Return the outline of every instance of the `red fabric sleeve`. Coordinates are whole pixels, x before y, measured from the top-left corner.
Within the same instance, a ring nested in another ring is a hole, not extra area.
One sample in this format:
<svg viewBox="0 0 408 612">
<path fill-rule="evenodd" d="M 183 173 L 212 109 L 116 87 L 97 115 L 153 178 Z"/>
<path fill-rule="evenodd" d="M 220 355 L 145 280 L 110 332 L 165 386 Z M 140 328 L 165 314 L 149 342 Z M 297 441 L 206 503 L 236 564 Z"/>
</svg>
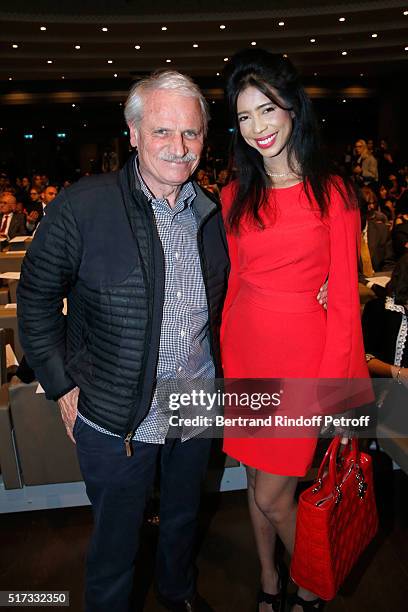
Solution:
<svg viewBox="0 0 408 612">
<path fill-rule="evenodd" d="M 319 374 L 319 378 L 365 378 L 369 376 L 365 358 L 361 324 L 358 285 L 358 262 L 361 236 L 360 221 L 360 215 L 358 209 L 347 209 L 340 195 L 333 186 L 329 213 L 330 235 L 330 264 L 328 280 L 328 300 L 326 341 Z"/>
</svg>

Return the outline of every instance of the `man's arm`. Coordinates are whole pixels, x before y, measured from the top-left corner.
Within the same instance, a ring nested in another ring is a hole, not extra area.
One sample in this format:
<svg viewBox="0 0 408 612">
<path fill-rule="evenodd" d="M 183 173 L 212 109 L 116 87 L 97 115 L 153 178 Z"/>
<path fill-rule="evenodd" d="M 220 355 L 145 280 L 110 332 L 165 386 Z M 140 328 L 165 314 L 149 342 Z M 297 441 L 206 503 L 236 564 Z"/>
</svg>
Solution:
<svg viewBox="0 0 408 612">
<path fill-rule="evenodd" d="M 18 218 L 19 222 L 17 235 L 27 235 L 27 232 L 25 222 L 25 216 L 21 213 Z"/>
</svg>

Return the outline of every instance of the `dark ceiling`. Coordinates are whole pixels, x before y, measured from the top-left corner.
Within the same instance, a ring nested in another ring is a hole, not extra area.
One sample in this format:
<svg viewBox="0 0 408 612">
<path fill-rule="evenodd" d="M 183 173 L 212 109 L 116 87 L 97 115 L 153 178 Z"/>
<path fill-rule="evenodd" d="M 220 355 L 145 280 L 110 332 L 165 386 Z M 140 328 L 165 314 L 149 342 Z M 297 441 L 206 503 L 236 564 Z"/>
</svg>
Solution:
<svg viewBox="0 0 408 612">
<path fill-rule="evenodd" d="M 217 72 L 221 72 L 227 58 L 240 49 L 255 43 L 261 47 L 287 54 L 306 76 L 338 77 L 381 76 L 406 73 L 408 62 L 408 2 L 389 0 L 366 2 L 355 2 L 310 0 L 311 4 L 305 1 L 289 0 L 285 2 L 236 0 L 213 0 L 197 1 L 177 0 L 173 3 L 161 0 L 73 0 L 67 2 L 52 0 L 10 0 L 0 10 L 0 80 L 18 82 L 46 80 L 102 80 L 127 79 L 160 68 L 175 68 L 199 78 L 212 77 L 216 84 Z"/>
</svg>

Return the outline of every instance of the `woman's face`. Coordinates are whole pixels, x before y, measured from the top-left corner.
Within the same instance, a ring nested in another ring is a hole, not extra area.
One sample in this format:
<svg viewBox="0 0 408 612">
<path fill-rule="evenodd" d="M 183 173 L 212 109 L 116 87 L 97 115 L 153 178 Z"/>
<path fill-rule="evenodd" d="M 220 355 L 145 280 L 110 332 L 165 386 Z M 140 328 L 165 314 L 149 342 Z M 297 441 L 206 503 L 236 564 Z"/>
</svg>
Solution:
<svg viewBox="0 0 408 612">
<path fill-rule="evenodd" d="M 266 166 L 269 159 L 271 163 L 283 161 L 286 166 L 288 161 L 287 146 L 292 132 L 294 112 L 283 109 L 275 104 L 256 87 L 250 86 L 240 92 L 237 99 L 237 116 L 241 134 L 247 144 L 257 150 L 263 157 Z M 279 99 L 276 91 L 271 88 L 271 93 Z"/>
<path fill-rule="evenodd" d="M 379 194 L 382 199 L 387 199 L 385 198 L 389 195 L 388 194 L 386 187 L 383 185 L 381 185 L 379 189 Z"/>
</svg>

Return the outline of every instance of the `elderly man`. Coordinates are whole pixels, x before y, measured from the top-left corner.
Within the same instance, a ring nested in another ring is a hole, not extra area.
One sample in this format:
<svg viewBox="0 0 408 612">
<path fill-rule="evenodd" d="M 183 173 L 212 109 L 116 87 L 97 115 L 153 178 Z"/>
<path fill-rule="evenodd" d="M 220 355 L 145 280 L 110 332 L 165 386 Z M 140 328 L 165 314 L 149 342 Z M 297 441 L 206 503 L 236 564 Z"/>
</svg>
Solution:
<svg viewBox="0 0 408 612">
<path fill-rule="evenodd" d="M 24 214 L 15 211 L 17 202 L 15 196 L 11 193 L 6 191 L 0 194 L 0 238 L 3 239 L 11 240 L 17 236 L 26 235 L 25 220 Z"/>
<path fill-rule="evenodd" d="M 193 566 L 193 547 L 202 478 L 206 469 L 211 440 L 201 437 L 170 437 L 167 411 L 157 397 L 157 390 L 166 380 L 208 378 L 220 375 L 219 328 L 229 264 L 219 207 L 189 178 L 198 166 L 207 124 L 207 107 L 201 92 L 189 78 L 176 72 L 163 72 L 139 82 L 132 89 L 124 107 L 132 144 L 138 151 L 120 172 L 85 178 L 65 190 L 50 204 L 23 264 L 18 296 L 21 340 L 29 362 L 49 397 L 58 401 L 68 435 L 75 440 L 81 469 L 92 505 L 95 524 L 87 561 L 86 612 L 125 612 L 129 611 L 139 533 L 146 499 L 152 485 L 158 458 L 161 466 L 161 502 L 156 584 L 158 596 L 165 608 L 176 611 L 211 609 L 196 593 Z M 62 298 L 68 296 L 68 317 L 62 316 Z"/>
</svg>

